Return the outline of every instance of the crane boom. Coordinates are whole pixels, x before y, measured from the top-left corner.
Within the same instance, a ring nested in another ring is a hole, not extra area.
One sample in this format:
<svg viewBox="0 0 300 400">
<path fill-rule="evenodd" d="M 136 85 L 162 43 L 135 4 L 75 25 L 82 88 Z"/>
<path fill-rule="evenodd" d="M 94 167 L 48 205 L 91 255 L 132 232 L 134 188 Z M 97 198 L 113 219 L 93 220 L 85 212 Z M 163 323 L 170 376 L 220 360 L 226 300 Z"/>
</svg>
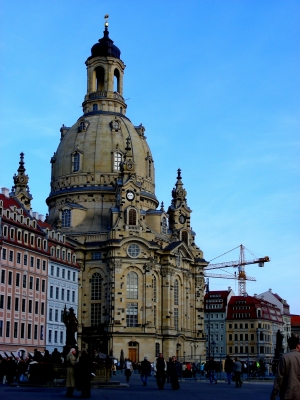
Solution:
<svg viewBox="0 0 300 400">
<path fill-rule="evenodd" d="M 211 273 L 206 273 L 205 271 L 204 276 L 207 277 L 219 278 L 232 279 L 238 279 L 238 277 L 234 275 L 219 274 Z M 251 281 L 256 281 L 256 278 L 254 277 L 247 276 L 243 279 Z"/>
<path fill-rule="evenodd" d="M 270 260 L 271 259 L 267 256 L 264 257 L 255 259 L 241 262 L 237 261 L 223 262 L 224 263 L 208 264 L 205 268 L 204 266 L 204 271 L 213 269 L 217 269 L 231 267 L 238 267 L 242 265 L 246 265 L 258 263 L 260 264 L 265 262 L 269 262 Z"/>
</svg>

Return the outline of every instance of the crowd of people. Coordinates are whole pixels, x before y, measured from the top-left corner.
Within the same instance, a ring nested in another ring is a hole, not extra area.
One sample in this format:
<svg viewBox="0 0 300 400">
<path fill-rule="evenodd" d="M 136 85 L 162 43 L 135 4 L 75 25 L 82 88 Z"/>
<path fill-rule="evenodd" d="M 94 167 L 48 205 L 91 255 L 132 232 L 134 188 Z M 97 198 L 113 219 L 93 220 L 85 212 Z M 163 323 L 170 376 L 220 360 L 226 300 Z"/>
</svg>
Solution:
<svg viewBox="0 0 300 400">
<path fill-rule="evenodd" d="M 235 387 L 242 387 L 242 374 L 252 377 L 269 375 L 270 371 L 275 375 L 274 386 L 271 396 L 272 400 L 279 394 L 281 399 L 288 398 L 283 396 L 287 393 L 292 393 L 294 399 L 300 400 L 300 338 L 293 335 L 288 341 L 291 352 L 281 356 L 278 366 L 268 364 L 261 360 L 247 363 L 237 357 L 233 359 L 228 354 L 224 363 L 211 357 L 205 362 L 179 362 L 174 355 L 166 361 L 162 353 L 151 363 L 146 356 L 141 363 L 135 363 L 129 359 L 117 363 L 113 358 L 107 355 L 101 364 L 105 366 L 105 381 L 109 381 L 112 375 L 116 375 L 116 370 L 120 369 L 128 382 L 133 371 L 140 373 L 142 385 L 147 386 L 149 376 L 155 376 L 157 386 L 159 390 L 163 390 L 166 382 L 171 384 L 172 390 L 180 389 L 179 378 L 195 378 L 199 374 L 208 378 L 211 384 L 217 384 L 217 377 L 220 372 L 225 371 L 228 385 L 235 381 Z M 66 357 L 56 349 L 50 354 L 46 349 L 43 355 L 36 348 L 33 355 L 25 359 L 9 356 L 5 358 L 0 356 L 0 382 L 10 384 L 24 381 L 30 365 L 35 363 L 52 364 L 64 364 L 67 370 L 66 379 L 66 397 L 72 397 L 75 389 L 81 391 L 81 397 L 88 399 L 91 395 L 91 380 L 99 366 L 101 355 L 96 349 L 91 355 L 86 350 L 82 350 L 79 355 L 77 348 L 71 348 Z"/>
</svg>

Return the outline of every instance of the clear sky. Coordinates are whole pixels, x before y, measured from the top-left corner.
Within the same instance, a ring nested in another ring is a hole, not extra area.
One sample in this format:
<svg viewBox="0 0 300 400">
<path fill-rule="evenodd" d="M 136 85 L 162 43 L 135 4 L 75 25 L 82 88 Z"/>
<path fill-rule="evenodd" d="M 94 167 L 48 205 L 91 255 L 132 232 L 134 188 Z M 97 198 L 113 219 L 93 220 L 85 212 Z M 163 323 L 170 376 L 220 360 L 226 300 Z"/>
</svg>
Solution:
<svg viewBox="0 0 300 400">
<path fill-rule="evenodd" d="M 257 278 L 257 282 L 247 282 L 247 294 L 262 293 L 270 288 L 290 303 L 292 313 L 300 314 L 299 290 L 300 222 L 299 197 L 300 65 L 300 2 L 296 0 L 150 0 L 103 0 L 99 1 L 69 0 L 1 0 L 0 13 L 1 155 L 0 186 L 11 188 L 18 167 L 20 151 L 25 152 L 25 166 L 33 199 L 33 211 L 47 214 L 46 200 L 50 186 L 50 159 L 59 144 L 61 125 L 72 126 L 82 114 L 81 104 L 86 92 L 86 68 L 84 62 L 90 54 L 90 49 L 103 35 L 104 14 L 108 13 L 110 36 L 121 50 L 121 57 L 125 64 L 124 90 L 128 105 L 127 116 L 136 125 L 143 123 L 155 162 L 156 174 L 156 196 L 168 207 L 171 201 L 171 191 L 176 181 L 177 169 L 181 168 L 189 206 L 193 211 L 190 222 L 197 235 L 196 241 L 208 261 L 242 244 L 252 251 L 244 255 L 249 259 L 268 255 L 272 260 L 261 269 L 254 264 L 246 267 L 246 274 Z M 230 286 L 238 293 L 236 280 L 210 278 L 210 290 L 221 290 Z M 238 260 L 238 249 L 212 262 Z"/>
</svg>

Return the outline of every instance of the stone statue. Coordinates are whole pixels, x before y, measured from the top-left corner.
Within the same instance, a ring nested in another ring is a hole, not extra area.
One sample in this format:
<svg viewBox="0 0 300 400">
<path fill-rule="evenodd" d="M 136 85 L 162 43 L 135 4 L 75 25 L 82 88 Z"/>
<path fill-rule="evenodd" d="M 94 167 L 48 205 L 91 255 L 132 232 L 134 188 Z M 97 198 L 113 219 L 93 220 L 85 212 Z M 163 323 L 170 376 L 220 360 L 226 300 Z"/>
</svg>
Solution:
<svg viewBox="0 0 300 400">
<path fill-rule="evenodd" d="M 66 346 L 75 346 L 76 344 L 75 333 L 77 332 L 78 322 L 73 308 L 69 308 L 68 312 L 65 305 L 63 316 L 63 321 L 66 327 Z"/>
</svg>

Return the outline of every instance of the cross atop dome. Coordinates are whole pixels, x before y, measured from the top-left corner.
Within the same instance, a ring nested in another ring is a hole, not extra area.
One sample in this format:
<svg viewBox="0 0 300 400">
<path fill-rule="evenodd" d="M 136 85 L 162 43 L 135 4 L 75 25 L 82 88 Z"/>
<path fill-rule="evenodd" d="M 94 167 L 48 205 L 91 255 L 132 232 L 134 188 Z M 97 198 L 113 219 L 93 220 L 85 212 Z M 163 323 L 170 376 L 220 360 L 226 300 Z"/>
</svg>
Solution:
<svg viewBox="0 0 300 400">
<path fill-rule="evenodd" d="M 105 14 L 104 19 L 105 17 L 105 23 L 104 26 L 106 30 L 109 25 L 108 22 L 109 14 Z"/>
</svg>

